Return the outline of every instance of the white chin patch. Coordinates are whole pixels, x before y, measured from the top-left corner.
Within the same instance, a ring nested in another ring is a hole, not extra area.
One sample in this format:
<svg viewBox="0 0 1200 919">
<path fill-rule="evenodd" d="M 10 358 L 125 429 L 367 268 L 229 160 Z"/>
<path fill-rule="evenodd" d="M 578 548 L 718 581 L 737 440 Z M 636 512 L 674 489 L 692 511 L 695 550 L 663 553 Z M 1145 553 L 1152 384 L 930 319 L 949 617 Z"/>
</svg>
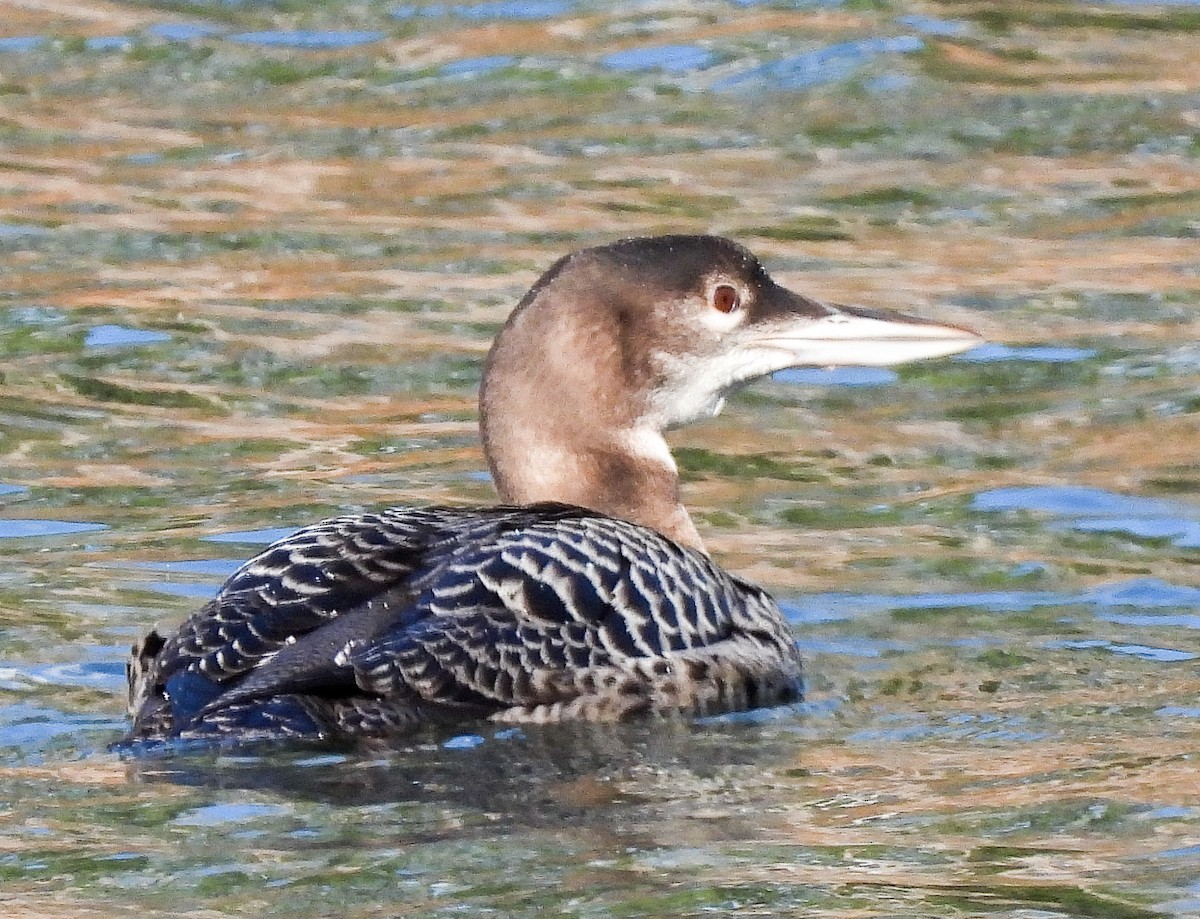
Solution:
<svg viewBox="0 0 1200 919">
<path fill-rule="evenodd" d="M 737 350 L 711 359 L 682 359 L 666 354 L 656 356 L 661 366 L 670 367 L 676 384 L 654 395 L 653 422 L 661 428 L 672 427 L 692 421 L 715 416 L 724 408 L 727 393 L 738 384 L 764 376 L 792 364 L 779 350 L 754 348 Z"/>
</svg>

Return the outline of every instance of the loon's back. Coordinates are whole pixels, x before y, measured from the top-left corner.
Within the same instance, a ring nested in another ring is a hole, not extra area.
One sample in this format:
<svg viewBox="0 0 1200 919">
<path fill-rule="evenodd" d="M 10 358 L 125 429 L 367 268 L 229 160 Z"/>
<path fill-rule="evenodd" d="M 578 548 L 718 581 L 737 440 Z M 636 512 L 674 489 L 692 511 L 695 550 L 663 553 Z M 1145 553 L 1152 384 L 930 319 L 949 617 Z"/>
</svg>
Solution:
<svg viewBox="0 0 1200 919">
<path fill-rule="evenodd" d="M 545 504 L 521 508 L 404 508 L 327 520 L 276 543 L 246 564 L 167 642 L 151 632 L 131 662 L 131 739 L 183 737 L 364 737 L 399 733 L 423 724 L 483 717 L 501 721 L 610 720 L 641 712 L 708 713 L 783 702 L 800 696 L 800 663 L 792 638 L 774 602 L 764 591 L 719 569 L 701 552 L 679 546 L 650 529 L 575 507 Z"/>
</svg>

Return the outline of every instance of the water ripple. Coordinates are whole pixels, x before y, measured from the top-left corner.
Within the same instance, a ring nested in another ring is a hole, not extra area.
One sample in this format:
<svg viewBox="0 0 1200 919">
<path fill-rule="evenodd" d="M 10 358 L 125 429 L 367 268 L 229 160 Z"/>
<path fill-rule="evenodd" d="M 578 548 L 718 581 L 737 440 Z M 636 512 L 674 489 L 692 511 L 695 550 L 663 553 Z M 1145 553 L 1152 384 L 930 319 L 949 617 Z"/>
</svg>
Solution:
<svg viewBox="0 0 1200 919">
<path fill-rule="evenodd" d="M 127 566 L 135 569 L 203 575 L 215 575 L 224 578 L 230 576 L 242 565 L 244 560 L 229 558 L 219 559 L 171 561 L 159 561 L 137 562 Z"/>
<path fill-rule="evenodd" d="M 86 38 L 83 46 L 89 51 L 127 51 L 133 47 L 133 39 L 126 36 L 98 36 Z"/>
<path fill-rule="evenodd" d="M 439 72 L 445 76 L 477 76 L 493 72 L 513 65 L 517 59 L 510 55 L 495 55 L 484 57 L 465 59 L 445 64 Z"/>
<path fill-rule="evenodd" d="M 384 33 L 375 31 L 361 31 L 270 30 L 264 31 L 239 33 L 229 36 L 230 40 L 243 44 L 311 50 L 337 50 L 377 42 L 385 37 Z"/>
<path fill-rule="evenodd" d="M 779 371 L 771 376 L 774 381 L 797 385 L 856 387 L 872 387 L 892 384 L 900 378 L 896 372 L 887 368 L 875 367 L 835 367 L 831 368 L 795 368 Z"/>
<path fill-rule="evenodd" d="M 85 346 L 90 348 L 122 346 L 165 342 L 171 340 L 171 335 L 161 332 L 134 328 L 112 324 L 106 324 L 93 327 L 86 334 L 84 342 Z"/>
<path fill-rule="evenodd" d="M 22 702 L 0 706 L 0 747 L 20 749 L 26 756 L 35 755 L 50 742 L 62 738 L 72 738 L 71 743 L 78 746 L 80 731 L 95 729 L 115 731 L 121 727 L 121 722 L 108 716 L 80 713 L 67 713 L 51 707 Z"/>
<path fill-rule="evenodd" d="M 146 28 L 146 34 L 168 41 L 177 42 L 184 42 L 195 39 L 208 37 L 216 34 L 220 34 L 222 30 L 218 27 L 203 24 L 183 23 L 159 23 Z"/>
<path fill-rule="evenodd" d="M 962 20 L 948 20 L 920 14 L 901 16 L 897 19 L 898 23 L 926 34 L 942 37 L 958 37 L 968 34 L 971 30 L 970 24 Z"/>
<path fill-rule="evenodd" d="M 610 54 L 601 59 L 603 66 L 614 70 L 630 72 L 659 70 L 669 73 L 685 73 L 709 67 L 713 60 L 712 53 L 702 48 L 689 45 L 665 45 L 661 46 L 628 49 Z"/>
<path fill-rule="evenodd" d="M 214 534 L 202 537 L 204 541 L 224 543 L 268 544 L 292 535 L 298 531 L 300 527 L 274 527 L 261 529 Z"/>
<path fill-rule="evenodd" d="M 172 823 L 179 826 L 202 827 L 222 826 L 226 824 L 260 820 L 265 817 L 286 816 L 293 813 L 293 808 L 285 804 L 247 803 L 236 802 L 213 804 L 188 811 L 175 818 Z"/>
<path fill-rule="evenodd" d="M 486 2 L 469 5 L 463 4 L 452 5 L 438 4 L 424 6 L 406 5 L 394 8 L 389 12 L 392 17 L 398 19 L 408 19 L 418 17 L 438 17 L 453 16 L 470 20 L 500 20 L 533 21 L 552 19 L 570 12 L 577 3 L 566 0 L 499 0 L 499 2 Z"/>
<path fill-rule="evenodd" d="M 921 51 L 926 43 L 916 35 L 902 35 L 845 42 L 760 65 L 739 73 L 717 80 L 711 87 L 717 91 L 750 91 L 758 89 L 791 90 L 805 89 L 846 79 L 874 59 L 885 54 L 906 54 Z"/>
<path fill-rule="evenodd" d="M 112 659 L 113 650 L 109 648 L 106 652 L 109 659 L 96 661 L 43 664 L 20 664 L 12 665 L 0 663 L 0 689 L 15 691 L 26 690 L 39 686 L 71 686 L 97 688 L 118 693 L 125 687 L 124 662 Z"/>
<path fill-rule="evenodd" d="M 986 591 L 954 593 L 880 594 L 824 593 L 781 600 L 780 606 L 788 620 L 799 625 L 848 620 L 863 615 L 874 615 L 902 610 L 924 610 L 978 608 L 995 613 L 1016 613 L 1049 606 L 1089 606 L 1106 610 L 1112 608 L 1154 609 L 1173 608 L 1195 609 L 1200 603 L 1200 589 L 1172 584 L 1155 578 L 1137 578 L 1098 586 L 1079 593 L 1048 591 Z M 1152 626 L 1159 617 L 1129 617 L 1129 621 Z M 1177 620 L 1191 627 L 1192 618 L 1188 616 Z"/>
<path fill-rule="evenodd" d="M 52 520 L 30 519 L 0 519 L 0 538 L 26 538 L 55 536 L 97 531 L 108 529 L 105 524 Z"/>
<path fill-rule="evenodd" d="M 1096 356 L 1098 352 L 1093 349 L 1052 346 L 1013 347 L 994 343 L 986 343 L 976 347 L 965 353 L 955 356 L 952 360 L 976 363 L 1011 362 L 1071 363 L 1089 359 Z"/>
<path fill-rule="evenodd" d="M 1100 639 L 1090 639 L 1086 640 L 1056 640 L 1044 644 L 1048 648 L 1063 648 L 1077 650 L 1089 650 L 1094 649 L 1103 650 L 1116 654 L 1131 656 L 1153 662 L 1170 663 L 1194 660 L 1200 658 L 1200 654 L 1176 649 L 1126 643 L 1116 643 Z"/>
<path fill-rule="evenodd" d="M 961 713 L 942 718 L 906 714 L 884 717 L 880 726 L 867 728 L 850 735 L 853 740 L 860 742 L 908 742 L 925 739 L 971 740 L 989 742 L 1028 742 L 1046 739 L 1050 733 L 1026 727 L 1028 719 L 1023 716 L 1010 717 L 988 713 Z"/>
<path fill-rule="evenodd" d="M 1080 532 L 1101 532 L 1122 533 L 1138 538 L 1168 540 L 1178 548 L 1200 548 L 1200 507 L 1175 501 L 1115 493 L 1096 488 L 1077 486 L 1038 485 L 1005 487 L 977 493 L 972 500 L 972 509 L 985 512 L 1020 511 L 1039 512 L 1066 518 L 1077 518 L 1069 522 L 1070 528 Z"/>
<path fill-rule="evenodd" d="M 0 52 L 26 52 L 36 50 L 47 44 L 49 40 L 43 36 L 12 36 L 0 38 Z"/>
<path fill-rule="evenodd" d="M 1056 515 L 1095 516 L 1119 515 L 1128 516 L 1146 516 L 1177 511 L 1177 506 L 1167 501 L 1119 494 L 1096 488 L 1077 486 L 1037 485 L 998 488 L 977 493 L 972 500 L 972 509 L 988 512 L 1021 510 L 1042 512 Z"/>
</svg>

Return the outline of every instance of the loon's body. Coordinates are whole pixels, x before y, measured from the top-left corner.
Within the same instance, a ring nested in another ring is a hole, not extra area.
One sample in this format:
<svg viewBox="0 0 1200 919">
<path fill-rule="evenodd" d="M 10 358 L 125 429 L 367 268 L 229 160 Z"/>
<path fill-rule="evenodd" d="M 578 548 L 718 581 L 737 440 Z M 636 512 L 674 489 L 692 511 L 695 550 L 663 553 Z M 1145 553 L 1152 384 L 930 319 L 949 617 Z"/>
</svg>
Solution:
<svg viewBox="0 0 1200 919">
<path fill-rule="evenodd" d="M 131 740 L 182 738 L 364 738 L 401 734 L 423 725 L 482 718 L 503 721 L 611 720 L 646 712 L 716 713 L 798 699 L 802 666 L 788 628 L 770 595 L 713 564 L 678 496 L 678 475 L 661 431 L 719 411 L 726 394 L 754 378 L 796 364 L 883 364 L 962 351 L 979 340 L 972 332 L 894 313 L 825 305 L 778 287 L 749 252 L 727 240 L 701 235 L 624 240 L 564 257 L 537 282 L 510 317 L 489 354 L 480 401 L 485 452 L 504 505 L 490 508 L 399 508 L 323 521 L 276 543 L 234 573 L 217 595 L 167 639 L 152 631 L 136 647 L 129 667 Z"/>
</svg>

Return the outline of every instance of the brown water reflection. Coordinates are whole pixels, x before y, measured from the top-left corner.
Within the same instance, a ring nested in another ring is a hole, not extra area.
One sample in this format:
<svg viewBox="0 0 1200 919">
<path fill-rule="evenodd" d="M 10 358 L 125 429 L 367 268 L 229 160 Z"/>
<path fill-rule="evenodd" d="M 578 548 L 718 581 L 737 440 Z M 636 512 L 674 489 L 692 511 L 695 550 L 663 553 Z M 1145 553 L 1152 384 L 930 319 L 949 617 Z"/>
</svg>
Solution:
<svg viewBox="0 0 1200 919">
<path fill-rule="evenodd" d="M 0 895 L 8 915 L 433 915 L 464 910 L 499 915 L 1140 916 L 1200 913 L 1197 654 L 1200 403 L 1200 11 L 1194 4 L 901 2 L 655 3 L 119 3 L 0 0 Z M 785 284 L 836 300 L 895 307 L 972 325 L 997 342 L 1072 352 L 917 365 L 884 385 L 759 384 L 712 423 L 676 434 L 688 502 L 720 561 L 776 590 L 791 613 L 809 665 L 810 702 L 754 722 L 421 738 L 408 750 L 347 755 L 198 753 L 128 766 L 103 750 L 121 727 L 123 649 L 151 623 L 177 621 L 255 546 L 253 533 L 214 543 L 212 534 L 295 526 L 325 514 L 398 502 L 490 501 L 474 430 L 478 365 L 495 328 L 531 281 L 564 250 L 622 235 L 671 231 L 725 232 L 752 246 Z M 258 45 L 235 34 L 295 30 L 380 32 L 333 50 Z M 17 537 L 15 521 L 105 524 L 89 532 Z M 605 56 L 632 50 L 660 67 L 616 70 Z"/>
</svg>

